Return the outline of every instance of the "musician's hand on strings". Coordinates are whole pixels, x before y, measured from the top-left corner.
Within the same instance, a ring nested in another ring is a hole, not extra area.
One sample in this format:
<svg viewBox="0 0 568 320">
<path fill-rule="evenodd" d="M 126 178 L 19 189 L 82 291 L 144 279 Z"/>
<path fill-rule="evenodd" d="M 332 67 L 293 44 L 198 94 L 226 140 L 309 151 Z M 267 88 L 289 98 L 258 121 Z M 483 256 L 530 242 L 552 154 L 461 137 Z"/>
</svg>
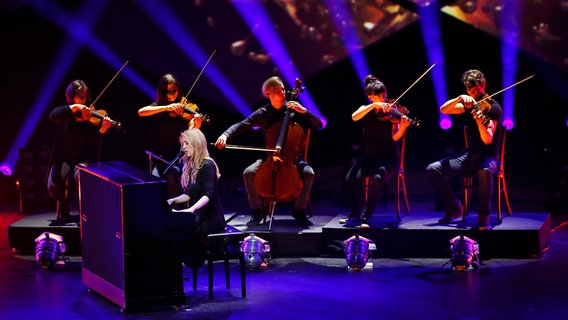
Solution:
<svg viewBox="0 0 568 320">
<path fill-rule="evenodd" d="M 463 94 L 465 95 L 460 95 L 461 102 L 465 109 L 471 109 L 476 102 L 474 98 L 468 95 Z"/>
<path fill-rule="evenodd" d="M 377 111 L 381 111 L 385 113 L 389 113 L 392 109 L 392 107 L 389 103 L 385 102 L 374 102 L 372 103 L 375 107 L 376 112 Z"/>
<path fill-rule="evenodd" d="M 90 120 L 91 116 L 91 111 L 89 107 L 85 105 L 81 104 L 72 104 L 69 106 L 71 110 L 77 121 L 86 121 Z"/>
<path fill-rule="evenodd" d="M 401 128 L 407 128 L 411 124 L 410 120 L 412 120 L 405 115 L 403 115 L 400 120 L 400 124 L 399 122 Z"/>
<path fill-rule="evenodd" d="M 107 116 L 105 116 L 103 120 L 100 128 L 99 131 L 101 134 L 105 134 L 108 129 L 113 126 L 113 120 L 112 120 Z"/>
<path fill-rule="evenodd" d="M 168 105 L 168 108 L 171 116 L 173 117 L 182 115 L 184 112 L 184 108 L 183 104 L 179 103 L 172 103 Z"/>
<path fill-rule="evenodd" d="M 288 108 L 301 114 L 303 114 L 307 112 L 307 109 L 301 105 L 301 104 L 296 101 L 290 101 L 288 102 L 287 103 L 287 108 Z"/>
<path fill-rule="evenodd" d="M 202 125 L 203 119 L 200 114 L 197 114 L 193 115 L 189 122 L 189 128 L 195 128 L 200 129 L 201 125 Z"/>
<path fill-rule="evenodd" d="M 218 149 L 222 149 L 225 148 L 227 140 L 227 136 L 223 134 L 220 136 L 219 136 L 215 143 L 215 145 Z"/>
<path fill-rule="evenodd" d="M 477 123 L 481 125 L 485 120 L 485 115 L 482 110 L 477 110 L 473 112 L 471 112 L 471 113 L 474 120 L 476 120 Z"/>
</svg>

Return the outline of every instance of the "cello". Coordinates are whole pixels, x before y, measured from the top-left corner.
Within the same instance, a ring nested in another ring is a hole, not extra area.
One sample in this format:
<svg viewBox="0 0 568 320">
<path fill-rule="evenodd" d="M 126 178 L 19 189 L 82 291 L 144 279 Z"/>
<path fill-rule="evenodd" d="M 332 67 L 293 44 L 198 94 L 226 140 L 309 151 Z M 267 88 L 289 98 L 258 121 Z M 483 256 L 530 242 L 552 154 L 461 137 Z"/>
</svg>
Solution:
<svg viewBox="0 0 568 320">
<path fill-rule="evenodd" d="M 287 107 L 283 120 L 275 123 L 268 129 L 266 142 L 267 147 L 276 149 L 273 153 L 268 155 L 259 168 L 256 174 L 254 183 L 257 193 L 266 199 L 270 202 L 269 212 L 272 219 L 274 208 L 277 202 L 288 202 L 297 198 L 302 190 L 303 183 L 295 163 L 304 147 L 306 141 L 306 137 L 303 128 L 295 122 L 290 120 L 290 109 Z M 303 91 L 301 79 L 296 79 L 295 84 L 295 88 L 291 90 L 291 96 L 290 100 L 296 100 L 299 92 Z"/>
</svg>

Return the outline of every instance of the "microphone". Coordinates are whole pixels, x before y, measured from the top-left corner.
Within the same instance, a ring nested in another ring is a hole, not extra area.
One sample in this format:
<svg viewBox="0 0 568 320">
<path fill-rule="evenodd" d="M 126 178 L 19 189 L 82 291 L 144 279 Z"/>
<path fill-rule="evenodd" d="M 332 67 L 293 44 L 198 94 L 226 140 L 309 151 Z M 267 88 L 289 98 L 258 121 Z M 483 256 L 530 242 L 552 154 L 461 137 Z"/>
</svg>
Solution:
<svg viewBox="0 0 568 320">
<path fill-rule="evenodd" d="M 163 171 L 162 175 L 163 175 L 167 174 L 170 170 L 179 160 L 184 154 L 184 151 L 180 150 L 174 159 L 168 164 L 167 168 Z"/>
</svg>

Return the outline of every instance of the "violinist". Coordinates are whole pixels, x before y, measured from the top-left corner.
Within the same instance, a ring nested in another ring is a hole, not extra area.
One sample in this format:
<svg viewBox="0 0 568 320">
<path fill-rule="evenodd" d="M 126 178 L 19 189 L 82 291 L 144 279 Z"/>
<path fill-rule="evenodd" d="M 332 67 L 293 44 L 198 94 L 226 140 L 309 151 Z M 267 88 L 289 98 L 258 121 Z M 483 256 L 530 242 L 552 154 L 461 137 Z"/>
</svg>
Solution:
<svg viewBox="0 0 568 320">
<path fill-rule="evenodd" d="M 160 79 L 157 86 L 156 99 L 152 104 L 143 107 L 138 110 L 139 117 L 149 117 L 151 121 L 150 126 L 150 139 L 148 148 L 151 152 L 168 161 L 173 160 L 180 151 L 178 142 L 179 134 L 189 128 L 200 128 L 202 118 L 197 114 L 190 114 L 185 111 L 184 107 L 187 103 L 183 95 L 181 85 L 174 75 L 170 74 L 165 74 Z M 152 174 L 167 180 L 167 193 L 166 197 L 169 198 L 179 195 L 182 191 L 179 181 L 180 177 L 180 166 L 174 166 L 163 178 L 162 174 L 168 165 L 162 162 L 157 161 L 153 167 Z"/>
<path fill-rule="evenodd" d="M 395 107 L 387 101 L 387 88 L 375 75 L 368 75 L 364 78 L 365 90 L 368 98 L 372 103 L 358 108 L 352 115 L 352 121 L 362 121 L 363 133 L 364 152 L 356 161 L 348 172 L 346 178 L 348 197 L 350 204 L 350 212 L 345 222 L 345 227 L 356 227 L 369 228 L 369 220 L 372 216 L 380 198 L 384 183 L 395 175 L 399 167 L 399 146 L 397 142 L 403 137 L 411 121 L 407 116 L 397 117 L 392 117 L 392 111 Z M 371 184 L 368 198 L 362 210 L 361 208 L 363 193 L 362 187 L 365 177 L 371 177 Z"/>
<path fill-rule="evenodd" d="M 47 187 L 49 195 L 57 201 L 56 218 L 52 225 L 62 225 L 73 222 L 70 213 L 70 198 L 72 190 L 76 190 L 76 185 L 77 172 L 76 165 L 81 162 L 96 162 L 101 160 L 102 137 L 113 124 L 112 120 L 106 116 L 100 121 L 100 125 L 94 125 L 89 121 L 91 117 L 90 108 L 90 91 L 83 80 L 74 80 L 67 87 L 65 92 L 67 104 L 54 108 L 49 115 L 50 120 L 57 124 L 54 142 L 50 154 Z"/>
<path fill-rule="evenodd" d="M 440 108 L 441 114 L 464 115 L 468 130 L 467 135 L 468 146 L 465 153 L 445 158 L 429 164 L 426 170 L 429 178 L 446 210 L 444 215 L 438 222 L 442 224 L 447 224 L 463 215 L 463 206 L 446 180 L 451 177 L 476 172 L 478 180 L 478 230 L 490 230 L 491 226 L 489 217 L 493 185 L 493 175 L 498 171 L 499 163 L 500 142 L 502 135 L 502 120 L 503 112 L 499 103 L 491 99 L 486 99 L 487 95 L 485 94 L 486 80 L 482 72 L 474 69 L 466 71 L 462 76 L 461 81 L 468 93 L 460 95 L 445 102 Z"/>
<path fill-rule="evenodd" d="M 228 139 L 232 138 L 254 127 L 260 127 L 267 141 L 269 129 L 284 118 L 286 109 L 290 109 L 290 120 L 300 125 L 302 129 L 323 129 L 323 123 L 321 119 L 296 101 L 287 101 L 283 82 L 279 77 L 275 76 L 266 80 L 262 86 L 262 94 L 269 99 L 269 103 L 255 111 L 243 120 L 231 126 L 222 134 L 218 138 L 215 144 L 217 148 L 221 149 L 225 147 Z M 303 183 L 299 196 L 294 201 L 292 215 L 299 224 L 307 226 L 312 225 L 311 221 L 307 219 L 306 210 L 315 174 L 312 168 L 300 155 L 295 161 L 298 170 Z M 250 207 L 252 211 L 249 225 L 259 224 L 268 213 L 262 197 L 257 192 L 255 186 L 255 175 L 265 159 L 259 159 L 244 170 L 243 177 Z"/>
</svg>

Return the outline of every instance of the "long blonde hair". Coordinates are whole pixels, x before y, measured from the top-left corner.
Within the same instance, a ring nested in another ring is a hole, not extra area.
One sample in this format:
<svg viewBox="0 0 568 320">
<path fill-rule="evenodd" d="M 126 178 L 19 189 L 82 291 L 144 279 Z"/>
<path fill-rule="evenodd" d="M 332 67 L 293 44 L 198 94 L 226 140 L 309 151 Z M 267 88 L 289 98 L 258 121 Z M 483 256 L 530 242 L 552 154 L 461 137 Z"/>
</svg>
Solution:
<svg viewBox="0 0 568 320">
<path fill-rule="evenodd" d="M 206 159 L 210 159 L 215 164 L 217 177 L 218 179 L 220 176 L 220 171 L 215 161 L 210 156 L 207 147 L 207 141 L 202 131 L 196 128 L 191 128 L 181 133 L 179 140 L 181 144 L 185 138 L 194 150 L 192 159 L 186 155 L 181 158 L 183 165 L 181 180 L 181 184 L 185 189 L 189 184 L 189 182 L 194 183 L 198 172 Z"/>
</svg>

